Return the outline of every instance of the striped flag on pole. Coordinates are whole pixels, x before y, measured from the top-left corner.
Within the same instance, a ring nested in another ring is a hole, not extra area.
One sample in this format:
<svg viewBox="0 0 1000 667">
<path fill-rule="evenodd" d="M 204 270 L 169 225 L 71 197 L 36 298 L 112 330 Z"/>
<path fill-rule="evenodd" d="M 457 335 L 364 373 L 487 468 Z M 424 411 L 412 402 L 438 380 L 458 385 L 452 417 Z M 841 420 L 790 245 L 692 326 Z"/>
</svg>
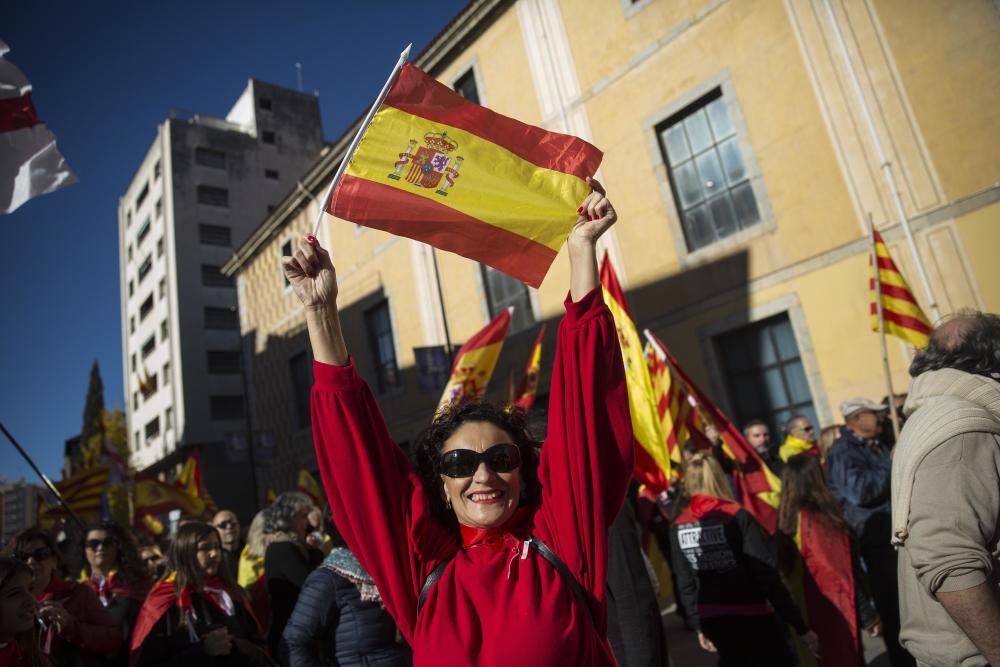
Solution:
<svg viewBox="0 0 1000 667">
<path fill-rule="evenodd" d="M 671 368 L 657 352 L 652 344 L 647 342 L 644 352 L 648 366 L 655 399 L 657 404 L 657 410 L 665 437 L 668 453 L 672 463 L 678 466 L 682 463 L 681 449 L 694 429 L 694 421 L 697 416 L 685 385 L 677 379 Z"/>
<path fill-rule="evenodd" d="M 444 390 L 438 406 L 438 411 L 449 404 L 479 398 L 483 396 L 494 371 L 510 323 L 513 310 L 512 305 L 500 313 L 497 317 L 465 343 L 458 351 L 449 381 Z"/>
<path fill-rule="evenodd" d="M 541 365 L 542 346 L 547 324 L 543 324 L 539 332 L 532 350 L 517 397 L 513 404 L 527 413 L 531 408 L 537 395 Z"/>
<path fill-rule="evenodd" d="M 55 137 L 37 115 L 32 99 L 30 81 L 18 68 L 5 58 L 10 48 L 0 40 L 0 213 L 10 213 L 32 198 L 77 182 L 77 178 L 57 149 Z"/>
<path fill-rule="evenodd" d="M 595 174 L 603 153 L 585 141 L 524 124 L 468 101 L 412 65 L 405 64 L 363 136 L 331 198 L 327 212 L 339 218 L 407 237 L 485 263 L 537 288 L 577 219 L 576 208 L 591 190 L 585 179 Z"/>
<path fill-rule="evenodd" d="M 902 339 L 919 349 L 927 346 L 932 328 L 928 319 L 918 304 L 915 297 L 891 256 L 878 230 L 873 230 L 875 252 L 878 264 L 883 320 L 885 331 Z M 871 298 L 870 309 L 872 331 L 879 331 L 877 295 L 875 277 L 871 256 L 869 256 L 870 273 L 869 286 Z"/>
<path fill-rule="evenodd" d="M 96 519 L 100 513 L 109 478 L 109 466 L 105 464 L 100 464 L 85 469 L 69 477 L 54 484 L 68 507 L 83 519 L 89 520 Z M 43 508 L 41 519 L 44 525 L 51 525 L 52 520 L 68 515 L 63 505 L 50 505 Z"/>
</svg>

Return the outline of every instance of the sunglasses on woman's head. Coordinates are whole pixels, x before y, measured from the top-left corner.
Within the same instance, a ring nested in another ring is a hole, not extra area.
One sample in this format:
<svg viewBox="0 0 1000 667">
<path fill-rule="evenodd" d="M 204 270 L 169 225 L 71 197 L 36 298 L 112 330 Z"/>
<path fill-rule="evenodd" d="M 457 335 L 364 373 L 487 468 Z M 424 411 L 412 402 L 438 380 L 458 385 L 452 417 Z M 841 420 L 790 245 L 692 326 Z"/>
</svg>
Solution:
<svg viewBox="0 0 1000 667">
<path fill-rule="evenodd" d="M 490 469 L 498 473 L 505 473 L 513 471 L 521 465 L 521 457 L 519 448 L 514 444 L 502 443 L 492 446 L 482 453 L 469 449 L 455 449 L 441 455 L 439 467 L 441 474 L 454 478 L 471 477 L 484 461 Z"/>
<path fill-rule="evenodd" d="M 101 545 L 106 549 L 113 547 L 115 543 L 113 537 L 107 537 L 102 540 L 92 539 L 86 540 L 84 544 L 86 548 L 92 551 L 96 551 Z"/>
</svg>

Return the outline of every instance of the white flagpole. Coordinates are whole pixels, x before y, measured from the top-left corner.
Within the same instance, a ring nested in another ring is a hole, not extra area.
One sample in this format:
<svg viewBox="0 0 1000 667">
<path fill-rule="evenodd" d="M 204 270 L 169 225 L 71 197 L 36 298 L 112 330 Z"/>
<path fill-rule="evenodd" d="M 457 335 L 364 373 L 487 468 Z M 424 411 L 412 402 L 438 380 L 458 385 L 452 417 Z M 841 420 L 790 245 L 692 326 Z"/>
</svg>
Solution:
<svg viewBox="0 0 1000 667">
<path fill-rule="evenodd" d="M 917 271 L 928 300 L 928 304 L 935 322 L 939 321 L 941 316 L 923 261 L 915 242 L 891 166 L 875 127 L 874 123 L 851 60 L 841 29 L 829 0 L 823 0 L 839 48 L 842 53 L 846 70 L 875 150 L 882 171 L 894 203 L 898 219 L 904 231 L 911 252 L 914 258 Z"/>
<path fill-rule="evenodd" d="M 894 435 L 898 439 L 900 431 L 895 407 L 894 398 L 884 326 L 880 273 L 875 235 L 875 229 L 872 214 L 868 213 L 869 230 L 871 242 L 871 258 L 877 309 L 877 317 L 882 359 L 890 411 Z"/>
<path fill-rule="evenodd" d="M 323 215 L 329 205 L 332 194 L 336 186 L 339 182 L 363 135 L 388 93 L 389 89 L 395 81 L 402 67 L 408 59 L 413 44 L 409 44 L 400 55 L 399 59 L 353 139 L 340 164 L 326 192 L 316 218 L 313 229 L 313 236 L 318 235 Z"/>
</svg>

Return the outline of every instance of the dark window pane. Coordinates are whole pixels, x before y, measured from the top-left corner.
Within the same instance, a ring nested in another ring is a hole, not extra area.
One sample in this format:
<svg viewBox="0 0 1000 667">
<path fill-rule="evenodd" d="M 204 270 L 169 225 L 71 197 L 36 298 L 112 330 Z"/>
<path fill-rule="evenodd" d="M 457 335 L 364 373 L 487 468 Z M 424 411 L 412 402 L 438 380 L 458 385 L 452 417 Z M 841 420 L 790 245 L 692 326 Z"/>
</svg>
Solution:
<svg viewBox="0 0 1000 667">
<path fill-rule="evenodd" d="M 148 196 L 149 192 L 149 184 L 147 181 L 144 185 L 140 192 L 137 196 L 135 203 L 135 208 L 137 213 L 140 208 Z"/>
<path fill-rule="evenodd" d="M 239 328 L 238 316 L 234 309 L 223 307 L 204 307 L 205 329 L 234 330 Z"/>
<path fill-rule="evenodd" d="M 150 253 L 145 259 L 138 269 L 138 280 L 139 284 L 142 284 L 143 280 L 150 272 L 152 268 L 152 256 Z"/>
<path fill-rule="evenodd" d="M 811 402 L 811 396 L 803 367 L 800 361 L 796 360 L 790 362 L 783 367 L 784 378 L 788 391 L 791 402 L 796 403 Z"/>
<path fill-rule="evenodd" d="M 455 91 L 465 99 L 477 104 L 481 103 L 474 75 L 474 71 L 471 69 L 457 79 L 454 86 Z"/>
<path fill-rule="evenodd" d="M 786 320 L 775 325 L 771 330 L 780 358 L 784 360 L 797 359 L 799 355 L 796 340 L 795 342 L 794 332 L 789 321 Z"/>
<path fill-rule="evenodd" d="M 716 143 L 733 134 L 735 131 L 730 119 L 724 98 L 719 97 L 707 105 L 706 109 L 709 118 L 713 133 Z"/>
<path fill-rule="evenodd" d="M 748 181 L 732 189 L 732 197 L 737 216 L 742 227 L 747 227 L 760 221 L 760 217 L 751 185 Z"/>
<path fill-rule="evenodd" d="M 241 362 L 239 350 L 206 350 L 206 369 L 209 374 L 239 374 L 241 369 Z"/>
<path fill-rule="evenodd" d="M 197 188 L 197 197 L 198 203 L 206 205 L 221 207 L 228 207 L 229 203 L 227 189 L 204 185 L 199 185 Z"/>
<path fill-rule="evenodd" d="M 229 227 L 218 225 L 199 224 L 199 237 L 200 243 L 207 245 L 223 246 L 227 247 L 231 246 L 231 232 Z"/>
<path fill-rule="evenodd" d="M 202 265 L 202 284 L 205 286 L 228 287 L 234 287 L 233 279 L 224 275 L 221 271 L 219 266 L 211 265 Z"/>
<path fill-rule="evenodd" d="M 221 169 L 226 169 L 226 154 L 224 151 L 203 147 L 195 147 L 195 160 L 196 164 L 210 168 Z"/>
<path fill-rule="evenodd" d="M 694 250 L 709 244 L 715 240 L 711 215 L 705 205 L 699 205 L 684 213 L 684 226 L 689 245 L 693 251 Z"/>
<path fill-rule="evenodd" d="M 776 367 L 762 371 L 762 377 L 766 391 L 767 400 L 771 406 L 785 406 L 789 404 L 788 395 L 784 385 L 782 373 L 780 368 Z"/>
<path fill-rule="evenodd" d="M 662 140 L 665 147 L 670 166 L 674 166 L 690 157 L 690 152 L 682 124 L 675 124 L 664 131 L 662 135 Z"/>
<path fill-rule="evenodd" d="M 719 151 L 726 176 L 728 184 L 731 186 L 747 178 L 747 174 L 736 136 L 719 145 Z"/>
<path fill-rule="evenodd" d="M 701 152 L 713 144 L 713 139 L 710 132 L 704 109 L 699 109 L 690 115 L 684 120 L 684 125 L 692 151 L 696 154 Z"/>
<path fill-rule="evenodd" d="M 730 199 L 727 194 L 723 194 L 709 201 L 709 205 L 715 225 L 716 236 L 720 238 L 726 237 L 738 230 L 738 226 L 735 213 Z"/>
<path fill-rule="evenodd" d="M 675 185 L 680 199 L 681 209 L 687 209 L 703 200 L 704 196 L 698 175 L 693 162 L 689 161 L 674 170 Z"/>
<path fill-rule="evenodd" d="M 779 361 L 768 329 L 759 329 L 747 337 L 750 344 L 755 352 L 754 362 L 757 367 L 769 366 L 774 364 Z"/>
<path fill-rule="evenodd" d="M 394 343 L 390 317 L 387 301 L 383 302 L 365 312 L 365 319 L 372 355 L 374 359 L 378 382 L 379 390 L 384 391 L 389 388 L 398 386 L 400 382 L 395 354 Z"/>
<path fill-rule="evenodd" d="M 211 418 L 217 420 L 230 420 L 241 419 L 245 416 L 243 395 L 223 395 L 210 397 L 210 406 Z"/>
<path fill-rule="evenodd" d="M 513 305 L 514 309 L 511 324 L 511 333 L 520 331 L 532 325 L 535 321 L 531 307 L 529 290 L 522 282 L 486 265 L 481 265 L 486 288 L 488 307 L 491 318 L 495 317 L 508 307 Z"/>
<path fill-rule="evenodd" d="M 743 414 L 754 414 L 760 411 L 760 393 L 755 383 L 749 377 L 744 377 L 733 382 L 738 411 Z"/>
<path fill-rule="evenodd" d="M 261 141 L 266 144 L 270 144 L 272 145 L 276 143 L 276 136 L 274 131 L 268 131 L 266 130 L 261 132 Z"/>
<path fill-rule="evenodd" d="M 709 197 L 723 190 L 725 186 L 720 163 L 717 154 L 715 150 L 710 150 L 696 157 L 695 161 L 697 165 L 700 180 L 707 197 Z"/>
</svg>

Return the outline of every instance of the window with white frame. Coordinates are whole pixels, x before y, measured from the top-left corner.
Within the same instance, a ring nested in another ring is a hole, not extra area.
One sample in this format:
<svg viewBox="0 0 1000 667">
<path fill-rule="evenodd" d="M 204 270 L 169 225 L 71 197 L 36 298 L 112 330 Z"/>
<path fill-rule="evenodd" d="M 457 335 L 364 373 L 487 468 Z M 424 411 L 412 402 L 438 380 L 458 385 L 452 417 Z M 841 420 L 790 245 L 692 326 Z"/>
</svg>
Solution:
<svg viewBox="0 0 1000 667">
<path fill-rule="evenodd" d="M 494 318 L 509 306 L 514 306 L 510 329 L 511 334 L 523 330 L 534 324 L 535 320 L 531 305 L 529 289 L 524 283 L 504 273 L 486 265 L 481 265 L 482 275 L 490 317 Z"/>
<path fill-rule="evenodd" d="M 480 104 L 480 97 L 475 77 L 474 71 L 471 67 L 468 71 L 455 80 L 454 86 L 454 90 L 465 99 L 477 104 Z"/>
</svg>

